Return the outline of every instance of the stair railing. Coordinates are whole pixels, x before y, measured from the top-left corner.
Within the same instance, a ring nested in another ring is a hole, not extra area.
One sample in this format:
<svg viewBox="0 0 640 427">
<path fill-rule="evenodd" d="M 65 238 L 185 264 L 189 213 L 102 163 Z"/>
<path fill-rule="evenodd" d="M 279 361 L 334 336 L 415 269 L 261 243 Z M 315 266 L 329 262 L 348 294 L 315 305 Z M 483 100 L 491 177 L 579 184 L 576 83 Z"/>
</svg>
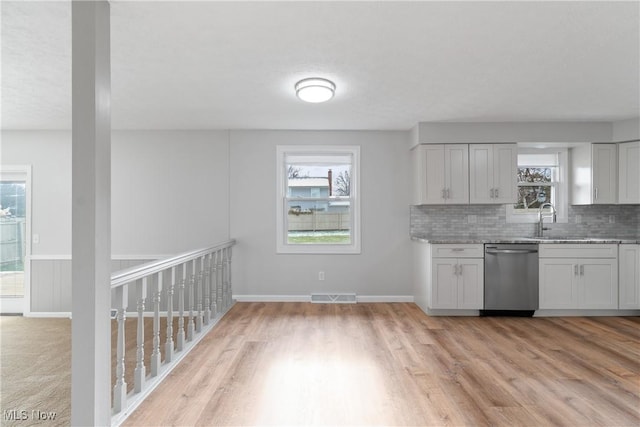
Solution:
<svg viewBox="0 0 640 427">
<path fill-rule="evenodd" d="M 147 263 L 114 273 L 111 277 L 112 301 L 116 327 L 115 382 L 112 401 L 112 425 L 120 425 L 127 417 L 151 392 L 195 345 L 199 340 L 203 338 L 232 306 L 231 259 L 235 240 L 230 240 L 214 246 L 184 253 L 170 258 Z M 126 337 L 126 320 L 133 314 L 137 320 L 135 362 L 132 367 L 126 364 Z M 152 348 L 148 363 L 145 363 L 145 317 L 152 317 Z M 125 372 L 133 367 L 133 385 L 127 384 Z M 166 319 L 166 328 L 161 330 L 161 319 Z M 164 335 L 164 347 L 160 344 Z"/>
</svg>

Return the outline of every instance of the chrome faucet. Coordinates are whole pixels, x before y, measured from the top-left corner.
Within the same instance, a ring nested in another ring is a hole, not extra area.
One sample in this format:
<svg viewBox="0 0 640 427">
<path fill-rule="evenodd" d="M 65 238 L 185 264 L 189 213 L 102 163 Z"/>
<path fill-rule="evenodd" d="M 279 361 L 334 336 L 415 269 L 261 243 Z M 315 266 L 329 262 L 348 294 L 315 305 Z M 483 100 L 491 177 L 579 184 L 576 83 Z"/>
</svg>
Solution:
<svg viewBox="0 0 640 427">
<path fill-rule="evenodd" d="M 555 208 L 552 203 L 546 202 L 541 205 L 539 209 L 538 216 L 539 220 L 538 225 L 538 237 L 543 237 L 543 232 L 550 229 L 544 227 L 543 222 L 544 218 L 551 218 L 554 223 L 556 222 L 556 216 L 557 212 Z M 546 214 L 542 211 L 547 207 L 551 208 L 551 213 Z"/>
</svg>

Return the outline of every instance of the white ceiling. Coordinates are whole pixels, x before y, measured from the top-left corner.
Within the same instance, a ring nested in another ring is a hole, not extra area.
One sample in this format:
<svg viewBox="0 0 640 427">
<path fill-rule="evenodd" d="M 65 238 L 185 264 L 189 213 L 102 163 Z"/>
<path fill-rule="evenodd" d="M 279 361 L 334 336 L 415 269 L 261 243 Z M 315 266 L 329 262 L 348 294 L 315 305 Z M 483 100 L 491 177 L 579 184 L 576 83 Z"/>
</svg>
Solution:
<svg viewBox="0 0 640 427">
<path fill-rule="evenodd" d="M 111 1 L 112 74 L 112 126 L 117 129 L 407 129 L 420 121 L 614 121 L 640 116 L 640 2 L 391 2 L 217 2 Z M 71 124 L 71 31 L 69 2 L 2 2 L 2 129 L 69 129 Z M 336 98 L 325 104 L 305 104 L 295 97 L 293 87 L 296 80 L 312 76 L 327 77 L 337 84 Z"/>
</svg>

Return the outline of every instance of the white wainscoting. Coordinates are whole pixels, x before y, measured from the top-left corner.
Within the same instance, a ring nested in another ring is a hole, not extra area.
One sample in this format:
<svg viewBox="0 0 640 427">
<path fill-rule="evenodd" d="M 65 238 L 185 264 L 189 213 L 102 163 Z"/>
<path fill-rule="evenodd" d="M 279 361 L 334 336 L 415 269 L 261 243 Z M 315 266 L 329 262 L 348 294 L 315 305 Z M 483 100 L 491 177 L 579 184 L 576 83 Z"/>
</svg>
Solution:
<svg viewBox="0 0 640 427">
<path fill-rule="evenodd" d="M 31 255 L 30 260 L 29 283 L 25 283 L 25 286 L 30 286 L 29 300 L 24 315 L 28 317 L 69 317 L 72 309 L 71 276 L 71 255 Z M 112 260 L 112 272 L 123 270 L 149 261 L 166 258 L 168 255 L 115 255 Z"/>
</svg>

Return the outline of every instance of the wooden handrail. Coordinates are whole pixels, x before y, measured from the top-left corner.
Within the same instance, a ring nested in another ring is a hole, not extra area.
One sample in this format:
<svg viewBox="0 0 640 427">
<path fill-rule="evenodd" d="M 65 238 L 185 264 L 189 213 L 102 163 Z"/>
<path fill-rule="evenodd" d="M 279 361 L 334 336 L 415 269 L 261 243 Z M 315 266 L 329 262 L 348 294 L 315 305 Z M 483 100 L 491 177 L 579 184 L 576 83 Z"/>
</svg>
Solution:
<svg viewBox="0 0 640 427">
<path fill-rule="evenodd" d="M 119 271 L 111 275 L 111 290 L 116 288 L 170 268 L 201 257 L 212 252 L 232 246 L 236 243 L 235 238 L 213 246 L 183 253 L 170 258 L 163 259 L 146 263 Z"/>
</svg>

